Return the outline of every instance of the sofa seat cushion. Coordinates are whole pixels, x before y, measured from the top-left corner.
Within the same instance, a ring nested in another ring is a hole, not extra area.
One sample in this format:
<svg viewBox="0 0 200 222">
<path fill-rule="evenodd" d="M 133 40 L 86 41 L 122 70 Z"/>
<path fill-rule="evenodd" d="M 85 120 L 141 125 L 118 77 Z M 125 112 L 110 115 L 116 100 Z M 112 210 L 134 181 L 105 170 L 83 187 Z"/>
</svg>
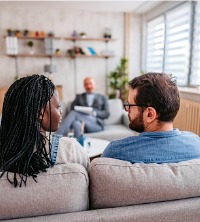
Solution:
<svg viewBox="0 0 200 222">
<path fill-rule="evenodd" d="M 16 188 L 7 181 L 5 173 L 0 180 L 1 199 L 0 204 L 0 219 L 16 218 L 23 217 L 35 216 L 52 214 L 63 213 L 87 210 L 89 206 L 88 205 L 88 187 L 89 181 L 87 172 L 83 166 L 75 163 L 71 164 L 64 164 L 56 165 L 48 170 L 46 173 L 40 173 L 37 177 L 37 183 L 30 177 L 27 181 L 27 186 L 18 187 Z"/>
<path fill-rule="evenodd" d="M 109 158 L 96 158 L 91 163 L 89 174 L 90 180 L 90 205 L 91 209 L 105 208 L 110 207 L 125 206 L 137 204 L 156 202 L 195 197 L 200 196 L 200 173 L 200 159 L 176 163 L 158 164 L 148 164 L 140 163 L 132 164 L 128 162 Z"/>
<path fill-rule="evenodd" d="M 93 210 L 80 212 L 67 213 L 63 214 L 51 215 L 35 217 L 19 219 L 9 220 L 9 222 L 199 222 L 200 214 L 200 199 L 198 196 L 197 198 L 193 198 L 178 200 L 164 202 L 145 204 L 136 205 L 132 206 L 121 207 L 100 209 Z M 7 220 L 4 222 L 8 222 Z"/>
<path fill-rule="evenodd" d="M 122 124 L 118 124 L 114 125 L 106 125 L 104 126 L 104 130 L 99 132 L 93 133 L 86 133 L 85 136 L 95 138 L 102 139 L 106 140 L 111 141 L 124 138 L 127 137 L 135 135 L 139 135 L 137 133 L 129 129 L 129 128 Z"/>
</svg>

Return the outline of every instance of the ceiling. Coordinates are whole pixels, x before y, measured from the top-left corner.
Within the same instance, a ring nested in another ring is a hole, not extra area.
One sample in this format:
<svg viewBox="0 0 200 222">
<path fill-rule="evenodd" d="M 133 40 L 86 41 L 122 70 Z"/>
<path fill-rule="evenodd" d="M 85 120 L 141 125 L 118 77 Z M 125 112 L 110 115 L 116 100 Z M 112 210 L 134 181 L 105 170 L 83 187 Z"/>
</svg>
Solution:
<svg viewBox="0 0 200 222">
<path fill-rule="evenodd" d="M 92 0 L 94 1 L 65 1 L 64 4 L 66 4 L 69 8 L 79 10 L 98 11 L 98 12 L 102 11 L 107 12 L 129 12 L 140 13 L 144 13 L 150 10 L 160 4 L 163 1 L 149 1 L 145 0 L 137 1 L 118 1 L 114 0 L 106 1 L 96 1 Z"/>
<path fill-rule="evenodd" d="M 100 1 L 93 0 L 87 1 L 75 1 L 77 0 L 71 1 L 38 1 L 40 0 L 31 1 L 25 0 L 27 1 L 2 1 L 0 0 L 0 4 L 1 3 L 12 5 L 26 5 L 26 4 L 39 7 L 46 6 L 48 2 L 48 7 L 65 7 L 72 10 L 83 10 L 101 12 L 132 12 L 137 14 L 142 13 L 144 13 L 152 9 L 158 5 L 165 0 L 157 1 L 150 1 L 146 0 L 134 1 L 135 0 L 129 1 L 118 1 L 118 0 Z"/>
</svg>

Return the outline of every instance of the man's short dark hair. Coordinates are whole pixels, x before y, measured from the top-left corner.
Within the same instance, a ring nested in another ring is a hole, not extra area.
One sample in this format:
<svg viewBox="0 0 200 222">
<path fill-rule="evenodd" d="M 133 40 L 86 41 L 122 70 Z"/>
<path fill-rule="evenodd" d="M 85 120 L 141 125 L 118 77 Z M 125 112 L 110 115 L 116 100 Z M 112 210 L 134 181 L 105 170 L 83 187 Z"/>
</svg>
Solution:
<svg viewBox="0 0 200 222">
<path fill-rule="evenodd" d="M 129 82 L 129 87 L 132 89 L 137 89 L 137 94 L 135 99 L 135 103 L 138 104 L 142 104 L 153 107 L 157 112 L 159 115 L 158 119 L 162 122 L 170 122 L 174 120 L 175 116 L 176 116 L 180 106 L 180 97 L 178 88 L 176 84 L 176 80 L 172 75 L 168 75 L 163 73 L 147 73 L 134 78 L 134 79 Z"/>
</svg>

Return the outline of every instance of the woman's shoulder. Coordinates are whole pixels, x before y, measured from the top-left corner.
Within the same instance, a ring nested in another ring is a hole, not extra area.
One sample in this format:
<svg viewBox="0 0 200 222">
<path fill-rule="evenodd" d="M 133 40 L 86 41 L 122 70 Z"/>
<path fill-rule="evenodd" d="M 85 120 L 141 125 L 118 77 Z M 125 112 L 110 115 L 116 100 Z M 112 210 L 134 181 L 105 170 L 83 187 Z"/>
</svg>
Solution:
<svg viewBox="0 0 200 222">
<path fill-rule="evenodd" d="M 61 147 L 66 146 L 70 149 L 76 150 L 77 149 L 81 149 L 83 148 L 77 140 L 76 138 L 68 137 L 61 137 L 59 140 L 59 146 Z"/>
<path fill-rule="evenodd" d="M 61 137 L 59 140 L 59 146 L 57 160 L 56 162 L 59 163 L 68 163 L 66 162 L 74 163 L 78 163 L 82 165 L 87 169 L 88 169 L 89 165 L 89 158 L 86 153 L 85 153 L 83 148 L 78 141 L 74 138 L 65 137 Z"/>
<path fill-rule="evenodd" d="M 62 142 L 72 144 L 72 143 L 76 143 L 79 141 L 75 140 L 77 139 L 72 137 L 68 137 L 62 136 L 64 137 L 60 137 L 59 141 Z"/>
</svg>

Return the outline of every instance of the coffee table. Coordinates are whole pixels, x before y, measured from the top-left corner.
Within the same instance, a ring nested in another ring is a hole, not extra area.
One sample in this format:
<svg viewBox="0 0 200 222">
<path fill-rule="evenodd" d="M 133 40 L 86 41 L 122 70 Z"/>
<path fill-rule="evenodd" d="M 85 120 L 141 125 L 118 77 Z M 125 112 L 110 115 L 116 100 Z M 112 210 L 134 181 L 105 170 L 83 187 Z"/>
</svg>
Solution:
<svg viewBox="0 0 200 222">
<path fill-rule="evenodd" d="M 84 143 L 84 149 L 85 151 L 88 155 L 90 159 L 92 159 L 96 157 L 99 157 L 103 152 L 107 146 L 110 142 L 110 141 L 105 140 L 101 139 L 93 138 L 86 137 Z"/>
</svg>

